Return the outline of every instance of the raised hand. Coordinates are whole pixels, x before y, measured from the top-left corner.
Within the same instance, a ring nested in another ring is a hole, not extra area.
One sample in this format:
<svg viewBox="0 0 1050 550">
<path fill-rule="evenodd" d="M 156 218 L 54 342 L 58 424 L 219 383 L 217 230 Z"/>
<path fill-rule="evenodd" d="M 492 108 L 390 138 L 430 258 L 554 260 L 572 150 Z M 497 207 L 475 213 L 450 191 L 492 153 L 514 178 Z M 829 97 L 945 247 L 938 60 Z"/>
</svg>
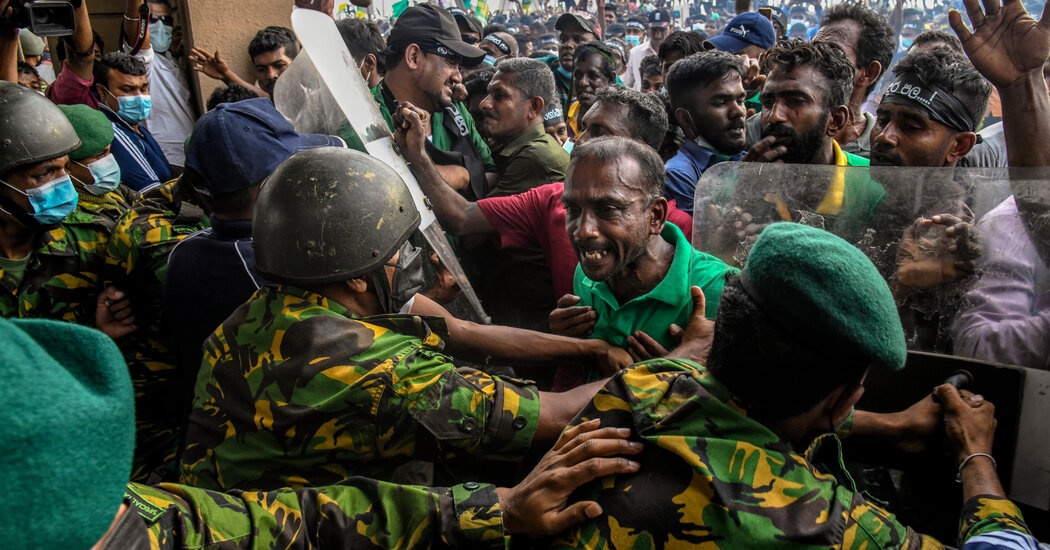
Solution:
<svg viewBox="0 0 1050 550">
<path fill-rule="evenodd" d="M 230 70 L 228 65 L 221 57 L 219 50 L 215 50 L 214 55 L 201 48 L 193 47 L 188 58 L 194 63 L 193 69 L 206 75 L 214 79 L 225 81 Z"/>
<path fill-rule="evenodd" d="M 1044 6 L 1043 17 L 1038 21 L 1028 14 L 1020 0 L 1005 0 L 1001 6 L 998 0 L 984 0 L 984 7 L 976 0 L 964 0 L 966 10 L 975 27 L 971 33 L 958 11 L 951 10 L 948 21 L 961 40 L 967 54 L 976 68 L 998 88 L 1008 87 L 1032 71 L 1041 69 L 1050 54 L 1050 20 L 1047 16 L 1049 7 Z"/>
<path fill-rule="evenodd" d="M 557 335 L 581 338 L 588 336 L 592 331 L 596 323 L 597 315 L 593 308 L 588 306 L 575 306 L 581 299 L 577 296 L 567 294 L 558 300 L 556 309 L 551 312 L 549 319 L 551 333 Z"/>
</svg>

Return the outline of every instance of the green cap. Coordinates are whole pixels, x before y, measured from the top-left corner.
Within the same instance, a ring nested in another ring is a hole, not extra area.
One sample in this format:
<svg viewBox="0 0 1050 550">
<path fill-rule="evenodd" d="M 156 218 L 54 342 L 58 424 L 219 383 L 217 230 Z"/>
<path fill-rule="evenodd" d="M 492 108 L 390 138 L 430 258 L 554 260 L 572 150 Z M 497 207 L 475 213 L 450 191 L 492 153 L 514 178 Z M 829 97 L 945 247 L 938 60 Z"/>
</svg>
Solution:
<svg viewBox="0 0 1050 550">
<path fill-rule="evenodd" d="M 57 106 L 70 122 L 81 142 L 81 146 L 68 154 L 71 159 L 78 160 L 96 155 L 110 145 L 114 138 L 114 130 L 111 123 L 102 112 L 83 104 Z"/>
<path fill-rule="evenodd" d="M 67 322 L 30 319 L 0 319 L 0 460 L 0 479 L 4 479 L 4 498 L 0 500 L 0 537 L 5 548 L 89 548 L 105 534 L 120 507 L 131 470 L 135 431 L 133 391 L 126 364 L 113 341 L 97 330 Z"/>
<path fill-rule="evenodd" d="M 893 296 L 887 284 L 870 260 L 859 250 L 841 238 L 826 231 L 794 223 L 775 223 L 765 228 L 750 251 L 741 279 L 744 288 L 763 310 L 784 327 L 795 327 L 789 332 L 826 349 L 898 369 L 903 367 L 906 359 L 906 341 Z"/>
</svg>

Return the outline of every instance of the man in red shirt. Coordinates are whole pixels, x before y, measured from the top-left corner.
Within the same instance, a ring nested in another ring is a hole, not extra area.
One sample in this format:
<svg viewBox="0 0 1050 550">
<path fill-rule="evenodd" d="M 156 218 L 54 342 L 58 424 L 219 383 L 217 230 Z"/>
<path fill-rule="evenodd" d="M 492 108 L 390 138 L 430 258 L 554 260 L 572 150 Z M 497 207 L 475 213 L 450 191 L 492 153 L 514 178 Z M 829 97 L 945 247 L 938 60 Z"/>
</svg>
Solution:
<svg viewBox="0 0 1050 550">
<path fill-rule="evenodd" d="M 482 199 L 476 202 L 469 202 L 439 178 L 428 177 L 425 163 L 412 162 L 411 168 L 431 202 L 437 218 L 447 232 L 454 235 L 483 234 L 498 234 L 500 247 L 523 247 L 540 248 L 544 251 L 551 271 L 556 299 L 572 293 L 573 277 L 578 261 L 565 229 L 566 212 L 562 199 L 564 184 L 560 182 L 539 186 L 517 195 Z M 659 146 L 666 132 L 667 122 L 665 110 L 654 96 L 617 86 L 612 86 L 599 90 L 595 103 L 582 120 L 581 133 L 576 142 L 578 146 L 595 137 L 610 135 L 634 139 L 655 148 Z M 671 201 L 667 220 L 678 226 L 687 238 L 691 238 L 692 220 L 689 215 L 677 209 Z M 404 130 L 398 126 L 396 138 L 404 151 Z"/>
</svg>

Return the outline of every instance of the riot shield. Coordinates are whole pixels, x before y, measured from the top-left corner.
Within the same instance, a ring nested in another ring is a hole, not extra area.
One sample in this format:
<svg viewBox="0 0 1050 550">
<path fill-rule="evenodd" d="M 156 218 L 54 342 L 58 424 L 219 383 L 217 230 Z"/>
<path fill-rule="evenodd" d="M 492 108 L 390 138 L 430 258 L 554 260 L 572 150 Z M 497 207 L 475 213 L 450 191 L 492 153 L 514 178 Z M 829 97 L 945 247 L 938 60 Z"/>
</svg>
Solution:
<svg viewBox="0 0 1050 550">
<path fill-rule="evenodd" d="M 391 166 L 407 184 L 421 216 L 420 232 L 456 280 L 476 319 L 486 324 L 489 320 L 422 191 L 396 147 L 392 135 L 331 18 L 320 12 L 296 8 L 292 13 L 292 25 L 304 48 L 277 82 L 274 93 L 275 106 L 293 125 L 297 131 L 338 135 L 350 144 L 361 143 L 367 152 Z"/>
<path fill-rule="evenodd" d="M 1004 485 L 1012 499 L 1045 511 L 1050 509 L 1050 429 L 1048 422 L 1050 370 L 1050 270 L 1041 253 L 1050 233 L 1041 200 L 1050 195 L 1050 168 L 1011 172 L 1006 169 L 946 168 L 846 167 L 750 163 L 720 163 L 705 172 L 695 191 L 693 245 L 741 268 L 746 265 L 748 251 L 765 226 L 784 220 L 819 227 L 842 237 L 862 250 L 885 277 L 897 302 L 910 349 L 907 367 L 898 373 L 872 371 L 867 379 L 863 407 L 877 411 L 901 410 L 916 401 L 960 367 L 974 372 L 973 391 L 982 393 L 997 406 L 996 452 Z"/>
</svg>

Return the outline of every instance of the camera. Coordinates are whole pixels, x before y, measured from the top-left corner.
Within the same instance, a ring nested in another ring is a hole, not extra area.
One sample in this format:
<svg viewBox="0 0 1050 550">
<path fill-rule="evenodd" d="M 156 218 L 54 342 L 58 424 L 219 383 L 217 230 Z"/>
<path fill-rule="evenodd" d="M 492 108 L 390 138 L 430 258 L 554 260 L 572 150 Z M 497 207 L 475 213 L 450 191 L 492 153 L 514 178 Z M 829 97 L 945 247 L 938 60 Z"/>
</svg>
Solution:
<svg viewBox="0 0 1050 550">
<path fill-rule="evenodd" d="M 74 19 L 74 7 L 70 1 L 43 0 L 14 0 L 11 4 L 12 12 L 5 18 L 7 22 L 16 27 L 29 29 L 33 34 L 41 37 L 50 36 L 64 36 L 72 34 L 75 26 Z M 78 6 L 81 1 L 77 1 Z"/>
</svg>

